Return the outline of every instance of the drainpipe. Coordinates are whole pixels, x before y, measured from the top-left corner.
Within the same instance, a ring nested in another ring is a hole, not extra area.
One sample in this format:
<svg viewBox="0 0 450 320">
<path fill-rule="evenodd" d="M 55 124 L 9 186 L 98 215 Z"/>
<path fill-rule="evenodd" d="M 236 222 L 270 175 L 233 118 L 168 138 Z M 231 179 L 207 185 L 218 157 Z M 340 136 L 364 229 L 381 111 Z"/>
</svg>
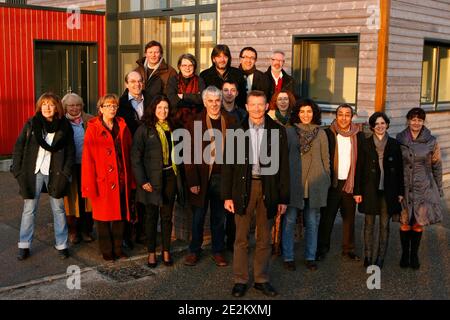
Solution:
<svg viewBox="0 0 450 320">
<path fill-rule="evenodd" d="M 385 110 L 386 99 L 387 81 L 387 68 L 388 56 L 389 34 L 390 10 L 390 0 L 379 0 L 380 10 L 380 28 L 378 31 L 378 43 L 377 60 L 376 83 L 375 108 L 375 111 L 384 112 Z"/>
</svg>

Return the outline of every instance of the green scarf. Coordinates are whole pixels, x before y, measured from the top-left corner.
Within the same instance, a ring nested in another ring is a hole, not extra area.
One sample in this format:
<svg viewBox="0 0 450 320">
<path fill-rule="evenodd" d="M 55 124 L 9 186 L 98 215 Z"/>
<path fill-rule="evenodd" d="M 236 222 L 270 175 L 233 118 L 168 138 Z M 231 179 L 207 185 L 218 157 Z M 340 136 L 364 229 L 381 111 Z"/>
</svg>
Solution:
<svg viewBox="0 0 450 320">
<path fill-rule="evenodd" d="M 168 166 L 169 162 L 169 147 L 165 132 L 167 131 L 171 132 L 170 128 L 167 122 L 168 121 L 162 122 L 158 121 L 155 126 L 156 129 L 161 142 L 163 157 L 163 164 Z M 176 165 L 174 161 L 174 147 L 173 136 L 171 140 L 172 148 L 172 152 L 171 156 L 172 158 L 172 167 L 175 174 L 176 176 L 177 174 L 177 169 Z M 172 137 L 172 132 L 171 135 Z"/>
<path fill-rule="evenodd" d="M 275 111 L 275 115 L 278 121 L 280 122 L 285 126 L 287 125 L 290 117 L 289 116 L 289 112 L 287 112 L 286 116 L 283 116 L 279 110 L 278 109 Z"/>
</svg>

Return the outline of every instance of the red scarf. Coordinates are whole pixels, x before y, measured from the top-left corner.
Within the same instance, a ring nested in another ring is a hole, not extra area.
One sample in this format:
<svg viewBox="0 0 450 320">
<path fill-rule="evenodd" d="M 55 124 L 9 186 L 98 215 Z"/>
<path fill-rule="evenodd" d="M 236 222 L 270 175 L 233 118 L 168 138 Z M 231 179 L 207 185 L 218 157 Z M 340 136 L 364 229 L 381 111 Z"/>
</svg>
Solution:
<svg viewBox="0 0 450 320">
<path fill-rule="evenodd" d="M 189 81 L 186 86 L 185 79 L 180 72 L 178 75 L 178 93 L 181 94 L 198 94 L 199 92 L 198 79 L 198 75 L 193 75 L 190 79 L 189 77 Z"/>
</svg>

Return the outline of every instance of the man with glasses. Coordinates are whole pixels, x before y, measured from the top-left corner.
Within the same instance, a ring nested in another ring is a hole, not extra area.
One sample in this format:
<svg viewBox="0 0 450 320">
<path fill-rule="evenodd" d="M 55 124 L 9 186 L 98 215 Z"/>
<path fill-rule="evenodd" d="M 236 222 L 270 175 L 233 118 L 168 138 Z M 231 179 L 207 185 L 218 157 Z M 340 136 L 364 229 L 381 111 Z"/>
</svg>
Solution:
<svg viewBox="0 0 450 320">
<path fill-rule="evenodd" d="M 264 92 L 267 98 L 269 97 L 271 84 L 268 77 L 262 72 L 256 69 L 255 64 L 257 60 L 257 51 L 252 47 L 244 47 L 240 53 L 240 63 L 239 68 L 243 73 L 246 81 L 246 85 L 247 93 L 253 90 L 259 90 Z"/>
<path fill-rule="evenodd" d="M 294 78 L 287 74 L 283 68 L 285 61 L 285 53 L 279 50 L 275 50 L 272 54 L 271 59 L 271 65 L 265 73 L 269 79 L 271 84 L 270 89 L 270 97 L 267 98 L 269 102 L 273 94 L 282 90 L 287 90 L 294 94 L 295 94 L 295 83 Z"/>
</svg>

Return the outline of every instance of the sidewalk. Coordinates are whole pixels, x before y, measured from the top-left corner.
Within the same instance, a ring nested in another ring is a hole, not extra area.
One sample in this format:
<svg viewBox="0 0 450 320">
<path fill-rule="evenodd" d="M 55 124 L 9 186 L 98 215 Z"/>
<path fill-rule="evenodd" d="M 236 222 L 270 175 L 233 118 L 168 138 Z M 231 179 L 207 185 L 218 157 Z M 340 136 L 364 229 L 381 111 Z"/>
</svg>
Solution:
<svg viewBox="0 0 450 320">
<path fill-rule="evenodd" d="M 231 266 L 219 268 L 213 264 L 208 246 L 199 264 L 193 268 L 182 265 L 187 243 L 176 240 L 174 252 L 175 266 L 168 268 L 160 264 L 156 269 L 150 269 L 145 266 L 146 255 L 144 246 L 139 245 L 131 252 L 132 258 L 124 262 L 104 263 L 98 251 L 97 242 L 72 246 L 70 259 L 61 262 L 53 248 L 52 218 L 49 208 L 47 195 L 42 194 L 31 258 L 21 262 L 16 259 L 20 217 L 23 205 L 16 182 L 9 173 L 0 172 L 0 260 L 2 264 L 0 275 L 0 299 L 183 299 L 190 300 L 219 299 L 233 299 L 230 294 L 233 283 Z M 450 220 L 447 209 L 443 223 L 425 229 L 420 252 L 421 270 L 401 269 L 398 265 L 400 250 L 398 224 L 391 224 L 390 242 L 384 268 L 381 273 L 381 290 L 368 290 L 366 283 L 369 275 L 360 263 L 342 261 L 340 251 L 342 230 L 340 216 L 337 220 L 332 236 L 332 248 L 326 260 L 319 263 L 319 270 L 313 273 L 305 269 L 303 255 L 304 246 L 302 241 L 296 245 L 297 271 L 291 272 L 284 270 L 281 257 L 273 257 L 271 281 L 280 294 L 276 299 L 390 299 L 450 299 Z M 66 271 L 69 265 L 77 265 L 81 270 L 81 290 L 68 290 Z M 363 215 L 358 213 L 356 223 L 356 238 L 357 252 L 362 255 L 362 233 Z M 250 288 L 244 299 L 266 299 L 260 293 Z M 445 204 L 448 209 L 448 198 Z"/>
</svg>

